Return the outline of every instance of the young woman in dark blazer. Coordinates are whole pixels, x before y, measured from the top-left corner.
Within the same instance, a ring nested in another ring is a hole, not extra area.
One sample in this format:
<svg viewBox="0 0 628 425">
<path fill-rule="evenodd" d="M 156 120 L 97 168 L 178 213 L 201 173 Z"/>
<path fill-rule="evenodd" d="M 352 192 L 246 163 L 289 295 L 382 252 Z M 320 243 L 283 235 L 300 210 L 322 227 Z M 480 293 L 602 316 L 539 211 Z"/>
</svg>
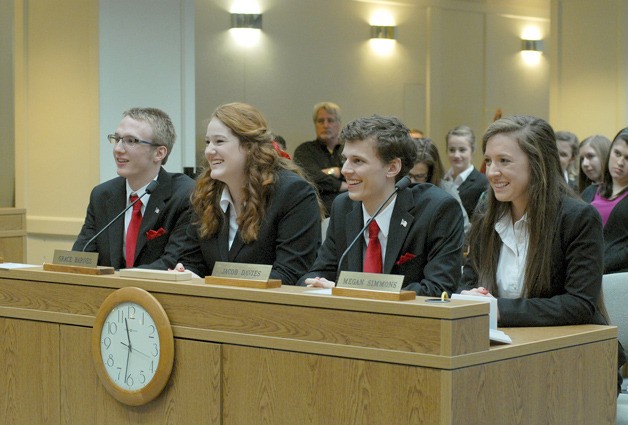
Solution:
<svg viewBox="0 0 628 425">
<path fill-rule="evenodd" d="M 176 266 L 178 270 L 189 269 L 200 276 L 210 275 L 216 261 L 263 264 L 273 265 L 270 277 L 280 279 L 283 284 L 294 285 L 300 276 L 306 273 L 315 258 L 321 239 L 321 208 L 315 188 L 303 177 L 300 169 L 290 161 L 278 155 L 272 143 L 272 136 L 260 111 L 252 106 L 241 103 L 232 103 L 217 107 L 207 128 L 205 155 L 209 165 L 198 179 L 192 198 L 193 215 L 188 233 L 187 249 Z"/>
<path fill-rule="evenodd" d="M 628 271 L 628 127 L 621 130 L 615 137 L 610 147 L 610 151 L 605 162 L 606 165 L 602 181 L 599 186 L 590 186 L 583 192 L 582 196 L 585 201 L 589 202 L 597 209 L 601 216 L 604 229 L 604 239 L 605 243 L 604 256 L 604 273 L 615 273 Z"/>
</svg>

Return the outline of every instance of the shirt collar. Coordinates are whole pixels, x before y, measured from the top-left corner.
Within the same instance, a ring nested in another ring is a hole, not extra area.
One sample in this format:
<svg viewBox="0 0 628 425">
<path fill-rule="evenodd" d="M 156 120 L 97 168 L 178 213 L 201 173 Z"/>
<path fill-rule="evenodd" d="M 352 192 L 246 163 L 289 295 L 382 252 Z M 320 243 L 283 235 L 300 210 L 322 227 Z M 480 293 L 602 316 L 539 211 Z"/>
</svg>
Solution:
<svg viewBox="0 0 628 425">
<path fill-rule="evenodd" d="M 220 201 L 220 207 L 224 214 L 227 210 L 231 205 L 231 211 L 235 213 L 235 206 L 229 191 L 226 185 L 223 189 Z"/>
<path fill-rule="evenodd" d="M 391 218 L 392 218 L 392 214 L 396 200 L 396 195 L 389 204 L 376 216 L 375 220 L 377 223 L 381 233 L 387 238 L 388 236 Z M 363 225 L 366 225 L 367 222 L 371 217 L 367 212 L 363 204 L 362 203 L 363 221 Z"/>
</svg>

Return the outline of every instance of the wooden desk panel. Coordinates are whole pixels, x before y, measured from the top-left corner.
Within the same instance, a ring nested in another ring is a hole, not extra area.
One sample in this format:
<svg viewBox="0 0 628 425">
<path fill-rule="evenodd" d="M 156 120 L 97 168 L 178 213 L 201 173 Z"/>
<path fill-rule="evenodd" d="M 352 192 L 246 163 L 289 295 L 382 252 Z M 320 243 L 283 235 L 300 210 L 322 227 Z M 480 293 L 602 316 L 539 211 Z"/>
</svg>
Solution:
<svg viewBox="0 0 628 425">
<path fill-rule="evenodd" d="M 0 257 L 5 262 L 11 262 L 24 263 L 26 260 L 26 221 L 24 209 L 8 208 L 0 208 Z"/>
<path fill-rule="evenodd" d="M 290 287 L 267 291 L 229 288 L 106 277 L 79 276 L 39 271 L 0 271 L 0 355 L 9 359 L 0 369 L 0 382 L 10 382 L 5 392 L 0 394 L 0 424 L 166 424 L 170 423 L 253 424 L 333 423 L 458 424 L 614 424 L 617 344 L 616 328 L 596 325 L 506 329 L 514 344 L 487 347 L 488 307 L 471 302 L 446 304 L 436 308 L 423 302 L 399 303 L 305 295 L 305 288 Z M 91 328 L 97 308 L 109 293 L 123 286 L 137 286 L 149 290 L 161 301 L 173 324 L 175 339 L 175 367 L 169 384 L 157 399 L 143 407 L 125 407 L 106 393 L 96 376 L 90 353 Z M 432 349 L 437 339 L 444 348 Z"/>
</svg>

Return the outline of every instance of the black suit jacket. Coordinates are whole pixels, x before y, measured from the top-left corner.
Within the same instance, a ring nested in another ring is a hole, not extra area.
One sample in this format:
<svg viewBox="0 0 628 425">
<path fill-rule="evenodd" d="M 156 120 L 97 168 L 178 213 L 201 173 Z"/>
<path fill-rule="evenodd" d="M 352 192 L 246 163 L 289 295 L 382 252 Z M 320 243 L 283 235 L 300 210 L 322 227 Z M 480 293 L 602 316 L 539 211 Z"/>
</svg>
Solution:
<svg viewBox="0 0 628 425">
<path fill-rule="evenodd" d="M 300 276 L 306 272 L 314 260 L 321 238 L 321 215 L 315 188 L 295 173 L 288 171 L 279 171 L 275 188 L 262 219 L 257 240 L 246 245 L 237 233 L 230 250 L 228 246 L 228 217 L 223 216 L 221 232 L 208 238 L 199 239 L 197 220 L 195 216 L 187 233 L 186 249 L 180 260 L 184 267 L 203 277 L 211 274 L 216 261 L 272 265 L 271 278 L 281 279 L 283 285 L 294 285 Z"/>
<path fill-rule="evenodd" d="M 136 248 L 135 267 L 166 270 L 175 266 L 183 248 L 183 243 L 190 218 L 190 195 L 194 187 L 194 180 L 184 174 L 167 172 L 161 167 L 157 180 L 159 184 L 151 195 L 143 216 Z M 73 246 L 73 250 L 82 251 L 86 243 L 127 206 L 126 193 L 126 180 L 120 176 L 96 186 L 92 191 L 84 224 Z M 122 216 L 86 247 L 86 251 L 99 253 L 98 264 L 104 266 L 112 266 L 117 269 L 126 268 L 125 256 L 123 252 L 124 228 L 124 216 Z M 166 233 L 161 236 L 148 240 L 147 235 L 148 230 L 158 230 L 163 228 Z"/>
<path fill-rule="evenodd" d="M 458 201 L 441 189 L 430 184 L 419 184 L 400 191 L 397 195 L 391 219 L 382 273 L 404 275 L 403 289 L 414 290 L 418 295 L 431 296 L 440 296 L 444 290 L 450 293 L 455 290 L 460 277 L 462 262 L 462 250 L 464 234 L 462 213 Z M 364 223 L 361 202 L 352 201 L 345 192 L 338 196 L 333 204 L 326 238 L 318 253 L 317 258 L 309 273 L 299 280 L 301 285 L 307 277 L 322 277 L 336 282 L 338 261 L 347 247 L 360 231 Z M 341 266 L 341 270 L 362 272 L 363 268 L 363 254 L 366 242 L 362 236 L 348 253 Z M 413 256 L 409 261 L 404 259 Z"/>
<path fill-rule="evenodd" d="M 485 192 L 488 188 L 488 180 L 485 175 L 474 168 L 473 170 L 464 182 L 457 188 L 463 205 L 470 220 L 471 220 L 479 199 L 483 192 Z"/>
<path fill-rule="evenodd" d="M 499 325 L 505 327 L 528 326 L 550 326 L 588 324 L 606 324 L 606 321 L 598 309 L 603 269 L 603 240 L 601 220 L 596 210 L 591 206 L 577 199 L 563 195 L 560 215 L 556 218 L 555 225 L 560 231 L 554 241 L 550 260 L 552 271 L 549 294 L 542 298 L 518 298 L 514 299 L 498 298 L 498 306 L 500 313 Z M 488 255 L 475 241 L 471 241 L 471 250 L 464 269 L 460 290 L 483 286 L 478 282 L 477 273 L 472 263 L 473 256 Z M 528 247 L 529 251 L 535 247 Z"/>
<path fill-rule="evenodd" d="M 613 209 L 604 227 L 604 240 L 605 244 L 604 255 L 604 273 L 615 273 L 628 271 L 628 197 L 624 197 Z M 582 194 L 583 199 L 588 202 L 591 203 L 599 186 L 589 186 Z"/>
</svg>

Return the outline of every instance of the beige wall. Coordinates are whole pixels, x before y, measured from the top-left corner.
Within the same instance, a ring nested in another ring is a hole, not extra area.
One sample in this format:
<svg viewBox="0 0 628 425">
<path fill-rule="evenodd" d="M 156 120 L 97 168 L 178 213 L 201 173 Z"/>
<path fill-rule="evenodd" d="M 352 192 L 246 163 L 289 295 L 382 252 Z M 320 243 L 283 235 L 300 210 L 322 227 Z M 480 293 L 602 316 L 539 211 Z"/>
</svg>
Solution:
<svg viewBox="0 0 628 425">
<path fill-rule="evenodd" d="M 52 260 L 53 249 L 69 249 L 80 228 L 85 212 L 83 203 L 68 201 L 68 194 L 74 199 L 87 199 L 91 189 L 98 181 L 98 146 L 92 142 L 98 139 L 98 2 L 94 0 L 25 0 L 16 2 L 15 47 L 15 86 L 16 206 L 27 209 L 28 253 L 27 261 L 34 264 Z"/>
<path fill-rule="evenodd" d="M 0 55 L 1 59 L 0 64 L 0 108 L 0 207 L 15 207 L 15 181 L 14 132 L 13 57 L 14 0 L 0 0 Z"/>
<path fill-rule="evenodd" d="M 566 130 L 574 132 L 581 140 L 593 134 L 603 134 L 610 138 L 614 137 L 618 130 L 628 125 L 626 86 L 628 79 L 628 31 L 626 27 L 628 20 L 628 0 L 585 1 L 552 0 L 552 73 L 550 90 L 551 96 L 551 121 L 556 130 Z"/>
<path fill-rule="evenodd" d="M 234 45 L 229 33 L 229 2 L 214 0 L 181 0 L 182 9 L 194 4 L 196 15 L 194 35 L 195 79 L 188 68 L 180 71 L 181 87 L 188 87 L 194 79 L 196 131 L 180 143 L 201 155 L 205 128 L 203 120 L 221 103 L 239 100 L 257 105 L 265 114 L 274 130 L 288 139 L 289 151 L 314 136 L 310 107 L 319 100 L 335 100 L 343 109 L 345 121 L 375 113 L 397 115 L 412 127 L 421 127 L 443 148 L 446 130 L 463 122 L 471 126 L 479 139 L 498 107 L 506 114 L 517 113 L 534 114 L 548 119 L 558 129 L 570 129 L 582 137 L 595 131 L 610 135 L 626 124 L 627 43 L 628 0 L 499 0 L 403 0 L 392 2 L 370 2 L 358 0 L 258 0 L 264 14 L 264 27 L 259 46 L 247 50 Z M 50 260 L 54 249 L 69 249 L 82 223 L 90 190 L 99 182 L 101 165 L 106 159 L 94 141 L 102 139 L 99 120 L 102 110 L 119 110 L 107 101 L 116 97 L 112 86 L 105 97 L 99 93 L 99 57 L 109 49 L 113 40 L 98 40 L 103 3 L 96 0 L 1 0 L 2 11 L 14 9 L 14 89 L 16 206 L 27 209 L 28 261 L 34 263 Z M 385 8 L 398 25 L 398 40 L 390 56 L 375 56 L 368 41 L 370 15 Z M 546 50 L 538 67 L 526 67 L 520 62 L 520 36 L 524 25 L 536 24 L 543 34 Z M 165 93 L 152 83 L 150 73 L 129 72 L 124 84 L 138 89 L 138 95 L 159 103 L 160 93 L 165 104 L 177 93 Z M 139 38 L 153 51 L 161 47 L 151 37 Z M 129 62 L 142 61 L 140 46 L 133 45 L 137 53 Z M 7 114 L 0 114 L 3 129 L 11 119 Z M 167 25 L 174 17 L 165 17 L 153 25 Z M 123 16 L 107 16 L 108 22 L 122 21 Z M 188 46 L 191 37 L 184 34 L 180 41 Z M 119 14 L 123 7 L 108 8 Z M 1 67 L 1 77 L 11 79 Z"/>
</svg>

